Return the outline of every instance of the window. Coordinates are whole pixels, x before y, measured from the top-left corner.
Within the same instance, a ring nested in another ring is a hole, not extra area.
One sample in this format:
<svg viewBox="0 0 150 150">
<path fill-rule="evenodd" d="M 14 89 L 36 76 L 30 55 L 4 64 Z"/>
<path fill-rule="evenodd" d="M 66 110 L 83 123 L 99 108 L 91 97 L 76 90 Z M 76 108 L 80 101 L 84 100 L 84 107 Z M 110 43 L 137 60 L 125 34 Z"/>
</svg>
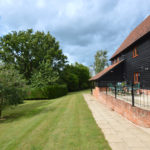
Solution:
<svg viewBox="0 0 150 150">
<path fill-rule="evenodd" d="M 137 49 L 135 47 L 133 50 L 133 58 L 137 57 L 138 55 Z"/>
<path fill-rule="evenodd" d="M 117 57 L 117 62 L 119 62 L 119 57 Z"/>
<path fill-rule="evenodd" d="M 134 84 L 135 84 L 139 83 L 140 79 L 140 73 L 134 73 Z"/>
</svg>

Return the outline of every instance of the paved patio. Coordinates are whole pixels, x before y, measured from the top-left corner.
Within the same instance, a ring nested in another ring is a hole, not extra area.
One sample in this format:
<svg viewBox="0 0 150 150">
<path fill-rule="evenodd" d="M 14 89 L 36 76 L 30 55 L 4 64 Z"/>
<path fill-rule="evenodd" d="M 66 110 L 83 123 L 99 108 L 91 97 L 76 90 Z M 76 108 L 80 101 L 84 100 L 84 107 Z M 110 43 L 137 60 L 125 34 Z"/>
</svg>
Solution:
<svg viewBox="0 0 150 150">
<path fill-rule="evenodd" d="M 104 134 L 112 149 L 113 150 L 150 150 L 150 128 L 143 128 L 135 125 L 117 113 L 111 110 L 104 105 L 97 101 L 95 97 L 94 97 L 89 94 L 84 94 L 85 101 L 87 102 L 88 106 L 92 113 L 98 125 L 102 130 Z"/>
</svg>

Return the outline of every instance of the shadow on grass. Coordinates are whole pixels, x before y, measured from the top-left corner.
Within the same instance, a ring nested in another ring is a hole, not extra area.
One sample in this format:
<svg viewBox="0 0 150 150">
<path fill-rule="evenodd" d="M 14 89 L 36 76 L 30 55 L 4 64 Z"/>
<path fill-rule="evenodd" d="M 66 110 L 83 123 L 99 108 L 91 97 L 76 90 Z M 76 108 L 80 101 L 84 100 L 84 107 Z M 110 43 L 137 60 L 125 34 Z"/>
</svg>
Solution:
<svg viewBox="0 0 150 150">
<path fill-rule="evenodd" d="M 81 94 L 83 92 L 87 92 L 90 90 L 83 90 L 81 91 L 71 92 L 66 95 L 55 99 L 47 100 L 35 100 L 37 101 L 33 100 L 26 100 L 27 103 L 18 105 L 18 106 L 9 107 L 4 110 L 3 113 L 3 118 L 5 119 L 1 120 L 0 119 L 0 124 L 3 123 L 7 123 L 11 122 L 16 121 L 21 118 L 25 118 L 34 117 L 34 116 L 39 114 L 44 113 L 51 111 L 55 111 L 53 110 L 57 109 L 57 105 L 55 108 L 55 106 L 51 107 L 48 107 L 46 106 L 55 102 L 59 99 L 64 99 L 64 97 L 69 96 L 76 94 Z"/>
<path fill-rule="evenodd" d="M 3 123 L 7 123 L 11 122 L 16 121 L 21 118 L 27 118 L 32 117 L 41 113 L 45 113 L 49 111 L 53 111 L 57 108 L 55 107 L 48 107 L 46 106 L 55 102 L 55 100 L 48 101 L 47 99 L 47 101 L 41 100 L 43 101 L 38 101 L 25 104 L 17 105 L 19 106 L 10 107 L 4 110 L 3 113 L 3 118 L 5 119 L 0 120 L 0 124 Z"/>
</svg>

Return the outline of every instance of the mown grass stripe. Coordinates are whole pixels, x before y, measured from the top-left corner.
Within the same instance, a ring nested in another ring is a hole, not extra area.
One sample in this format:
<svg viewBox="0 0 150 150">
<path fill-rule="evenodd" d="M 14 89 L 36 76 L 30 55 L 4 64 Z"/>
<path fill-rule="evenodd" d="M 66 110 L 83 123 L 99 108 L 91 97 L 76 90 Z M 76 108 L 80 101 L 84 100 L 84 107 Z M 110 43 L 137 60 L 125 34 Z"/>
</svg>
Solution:
<svg viewBox="0 0 150 150">
<path fill-rule="evenodd" d="M 110 150 L 110 147 L 105 139 L 103 134 L 96 124 L 96 123 L 89 109 L 82 96 L 82 92 L 75 92 L 73 93 L 69 93 L 67 96 L 49 101 L 28 101 L 24 104 L 20 105 L 13 109 L 9 109 L 9 108 L 4 111 L 4 115 L 9 116 L 6 120 L 0 123 L 0 150 L 60 150 L 92 150 Z"/>
</svg>

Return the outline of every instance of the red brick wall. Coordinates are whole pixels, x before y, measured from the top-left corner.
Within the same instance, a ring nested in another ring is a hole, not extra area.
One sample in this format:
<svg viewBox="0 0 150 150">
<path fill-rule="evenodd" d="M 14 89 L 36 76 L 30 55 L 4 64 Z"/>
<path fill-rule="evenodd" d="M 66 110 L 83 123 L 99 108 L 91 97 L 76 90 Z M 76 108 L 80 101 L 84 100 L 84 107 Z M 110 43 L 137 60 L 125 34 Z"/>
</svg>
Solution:
<svg viewBox="0 0 150 150">
<path fill-rule="evenodd" d="M 124 101 L 117 99 L 116 99 L 113 97 L 109 95 L 107 95 L 104 93 L 100 92 L 101 90 L 100 88 L 96 87 L 97 88 L 93 89 L 93 94 L 97 99 L 99 101 L 104 104 L 108 107 L 117 112 L 129 120 L 138 125 L 145 127 L 150 127 L 150 111 L 146 110 L 136 107 L 132 107 L 132 105 Z"/>
</svg>

